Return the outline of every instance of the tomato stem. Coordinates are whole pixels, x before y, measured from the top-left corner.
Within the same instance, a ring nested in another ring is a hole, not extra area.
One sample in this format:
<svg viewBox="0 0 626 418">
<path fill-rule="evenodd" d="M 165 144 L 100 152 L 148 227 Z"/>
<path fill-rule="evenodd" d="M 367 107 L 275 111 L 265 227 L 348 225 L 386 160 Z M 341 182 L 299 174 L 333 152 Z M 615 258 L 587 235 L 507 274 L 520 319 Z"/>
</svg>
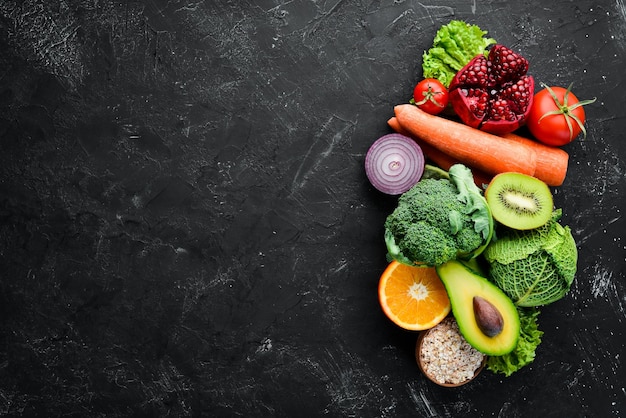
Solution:
<svg viewBox="0 0 626 418">
<path fill-rule="evenodd" d="M 430 101 L 439 107 L 445 107 L 437 101 L 435 96 L 438 94 L 440 95 L 444 93 L 440 91 L 433 91 L 433 89 L 429 84 L 428 86 L 428 90 L 422 94 L 424 98 L 414 104 L 418 105 L 422 105 Z"/>
</svg>

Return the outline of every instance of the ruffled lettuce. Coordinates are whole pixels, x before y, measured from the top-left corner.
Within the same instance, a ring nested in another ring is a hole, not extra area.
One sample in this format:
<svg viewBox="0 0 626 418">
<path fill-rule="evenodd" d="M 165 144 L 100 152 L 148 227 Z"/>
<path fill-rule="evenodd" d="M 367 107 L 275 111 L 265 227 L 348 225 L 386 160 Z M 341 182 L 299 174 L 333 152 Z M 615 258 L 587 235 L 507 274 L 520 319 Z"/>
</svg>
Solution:
<svg viewBox="0 0 626 418">
<path fill-rule="evenodd" d="M 511 352 L 505 355 L 499 356 L 490 356 L 487 361 L 487 367 L 491 372 L 504 374 L 507 377 L 527 365 L 534 361 L 536 349 L 541 342 L 541 338 L 544 333 L 538 329 L 538 323 L 537 319 L 540 312 L 538 308 L 518 308 L 520 323 L 520 335 L 516 348 Z"/>
</svg>

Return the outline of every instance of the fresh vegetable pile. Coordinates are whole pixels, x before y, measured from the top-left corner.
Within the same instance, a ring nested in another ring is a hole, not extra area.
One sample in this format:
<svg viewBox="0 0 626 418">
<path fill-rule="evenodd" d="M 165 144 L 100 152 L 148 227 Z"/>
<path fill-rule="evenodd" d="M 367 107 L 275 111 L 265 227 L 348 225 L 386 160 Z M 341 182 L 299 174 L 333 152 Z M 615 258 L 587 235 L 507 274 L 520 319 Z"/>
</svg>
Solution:
<svg viewBox="0 0 626 418">
<path fill-rule="evenodd" d="M 423 54 L 423 79 L 417 83 L 408 102 L 396 105 L 387 123 L 394 132 L 376 140 L 366 154 L 365 167 L 369 182 L 380 192 L 397 197 L 397 207 L 388 215 L 384 225 L 384 240 L 390 264 L 381 277 L 378 298 L 385 314 L 397 325 L 411 331 L 430 330 L 446 318 L 453 318 L 462 338 L 486 358 L 486 369 L 508 376 L 532 362 L 543 334 L 538 325 L 540 308 L 563 298 L 571 288 L 577 269 L 577 247 L 569 227 L 559 224 L 563 209 L 555 208 L 551 188 L 562 185 L 567 173 L 569 154 L 561 147 L 586 133 L 584 106 L 596 100 L 580 100 L 567 88 L 540 83 L 537 93 L 529 62 L 518 52 L 498 43 L 477 26 L 454 20 L 437 31 L 432 47 Z M 516 132 L 525 125 L 530 138 Z"/>
</svg>

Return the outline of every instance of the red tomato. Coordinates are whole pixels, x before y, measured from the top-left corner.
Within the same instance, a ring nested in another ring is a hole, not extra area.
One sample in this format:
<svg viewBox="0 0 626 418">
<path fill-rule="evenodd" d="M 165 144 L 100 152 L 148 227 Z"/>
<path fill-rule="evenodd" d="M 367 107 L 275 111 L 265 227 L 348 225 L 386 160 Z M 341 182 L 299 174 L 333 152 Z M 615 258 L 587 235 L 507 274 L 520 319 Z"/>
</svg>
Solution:
<svg viewBox="0 0 626 418">
<path fill-rule="evenodd" d="M 574 140 L 582 132 L 586 137 L 585 122 L 585 113 L 583 106 L 595 101 L 596 99 L 580 101 L 571 91 L 571 85 L 566 89 L 562 87 L 550 87 L 543 85 L 544 89 L 534 95 L 533 102 L 526 124 L 532 135 L 542 143 L 553 146 L 562 146 Z"/>
<path fill-rule="evenodd" d="M 414 101 L 417 106 L 424 111 L 430 114 L 435 115 L 443 111 L 446 107 L 448 103 L 448 90 L 438 79 L 428 78 L 421 81 L 415 86 L 413 96 Z"/>
</svg>

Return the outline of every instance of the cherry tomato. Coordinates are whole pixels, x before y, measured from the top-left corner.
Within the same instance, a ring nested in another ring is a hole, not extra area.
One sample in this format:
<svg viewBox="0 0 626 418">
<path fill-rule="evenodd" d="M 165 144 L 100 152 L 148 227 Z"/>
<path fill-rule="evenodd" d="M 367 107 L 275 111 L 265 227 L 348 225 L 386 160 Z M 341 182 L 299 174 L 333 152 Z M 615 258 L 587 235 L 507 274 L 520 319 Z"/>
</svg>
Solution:
<svg viewBox="0 0 626 418">
<path fill-rule="evenodd" d="M 526 124 L 532 135 L 542 143 L 553 146 L 562 146 L 574 140 L 582 132 L 586 137 L 584 105 L 593 103 L 596 99 L 580 101 L 571 91 L 571 84 L 567 89 L 557 86 L 549 87 L 542 83 L 543 89 L 534 95 L 533 102 Z"/>
<path fill-rule="evenodd" d="M 448 103 L 448 90 L 438 79 L 428 78 L 421 81 L 415 86 L 413 96 L 414 102 L 419 108 L 428 113 L 434 115 L 438 114 L 444 110 Z"/>
</svg>

